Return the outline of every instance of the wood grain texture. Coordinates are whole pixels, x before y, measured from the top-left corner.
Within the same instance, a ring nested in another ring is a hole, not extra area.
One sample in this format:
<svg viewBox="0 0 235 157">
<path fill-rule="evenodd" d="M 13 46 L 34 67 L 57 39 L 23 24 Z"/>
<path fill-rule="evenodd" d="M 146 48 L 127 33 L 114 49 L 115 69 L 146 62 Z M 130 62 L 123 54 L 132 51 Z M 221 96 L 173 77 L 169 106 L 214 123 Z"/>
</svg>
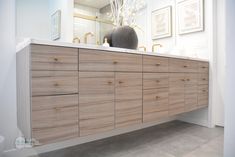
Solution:
<svg viewBox="0 0 235 157">
<path fill-rule="evenodd" d="M 158 121 L 159 119 L 191 111 L 208 106 L 209 86 L 209 63 L 205 62 L 172 58 L 105 51 L 48 46 L 38 45 L 31 45 L 17 55 L 17 65 L 18 125 L 26 138 L 31 138 L 31 134 L 36 139 L 42 144 L 46 144 L 65 140 L 77 137 L 97 134 L 112 130 L 116 128 L 127 127 L 143 123 Z M 30 62 L 32 65 L 30 69 Z"/>
<path fill-rule="evenodd" d="M 197 104 L 198 95 L 197 88 L 198 88 L 197 85 L 197 80 L 198 74 L 192 73 L 186 73 L 185 76 L 185 112 L 189 112 L 195 110 L 196 110 L 198 105 Z"/>
<path fill-rule="evenodd" d="M 168 72 L 169 70 L 168 64 L 169 60 L 169 59 L 164 57 L 160 57 L 150 56 L 144 55 L 143 58 L 143 71 L 146 72 Z"/>
<path fill-rule="evenodd" d="M 209 74 L 209 63 L 207 62 L 198 62 L 198 72 L 200 73 L 204 73 Z"/>
<path fill-rule="evenodd" d="M 198 71 L 198 61 L 190 60 L 185 60 L 185 62 L 187 67 L 186 70 L 187 68 L 186 72 L 195 73 L 199 72 Z"/>
<path fill-rule="evenodd" d="M 209 86 L 207 85 L 199 85 L 198 88 L 198 108 L 207 107 L 209 104 Z"/>
<path fill-rule="evenodd" d="M 185 90 L 185 86 L 184 88 L 185 82 L 185 74 L 183 73 L 170 73 L 169 76 L 169 115 L 174 115 L 179 114 L 184 112 L 185 104 L 184 106 L 185 100 L 184 96 Z"/>
<path fill-rule="evenodd" d="M 32 96 L 45 96 L 52 95 L 71 94 L 77 94 L 78 92 L 78 72 L 76 71 L 32 71 Z"/>
<path fill-rule="evenodd" d="M 32 137 L 37 140 L 40 144 L 44 144 L 51 143 L 73 138 L 79 136 L 78 123 L 78 96 L 77 94 L 75 95 L 70 95 L 52 96 L 32 97 Z"/>
<path fill-rule="evenodd" d="M 116 79 L 115 88 L 115 124 L 116 128 L 134 125 L 142 123 L 142 73 L 116 73 L 115 76 L 116 74 L 115 81 Z"/>
<path fill-rule="evenodd" d="M 118 53 L 105 51 L 91 50 L 84 49 L 80 49 L 79 52 L 79 70 L 82 71 L 107 71 L 112 72 L 110 71 L 129 72 L 142 72 L 142 55 L 131 54 L 123 53 Z"/>
<path fill-rule="evenodd" d="M 41 145 L 49 144 L 71 139 L 78 137 L 77 135 L 78 129 L 77 124 L 73 124 L 65 126 L 59 126 L 54 128 L 44 129 L 34 129 L 32 132 L 32 136 L 39 141 Z"/>
<path fill-rule="evenodd" d="M 143 122 L 149 122 L 159 120 L 160 118 L 164 118 L 168 117 L 169 101 L 169 89 L 167 88 L 159 88 L 161 89 L 156 89 L 144 90 L 143 97 Z"/>
<path fill-rule="evenodd" d="M 196 72 L 194 73 L 198 72 L 198 63 L 197 61 L 187 60 L 179 59 L 175 59 L 171 58 L 170 60 L 169 58 L 169 72 Z"/>
<path fill-rule="evenodd" d="M 79 72 L 79 112 L 80 132 L 80 136 L 84 136 L 92 134 L 100 133 L 114 129 L 114 73 L 112 72 Z"/>
<path fill-rule="evenodd" d="M 31 62 L 32 66 L 31 67 L 32 70 L 61 70 L 59 71 L 66 70 L 78 70 L 78 49 L 74 48 L 70 48 L 60 47 L 53 46 L 31 45 L 31 55 L 32 53 Z"/>
<path fill-rule="evenodd" d="M 198 75 L 198 85 L 208 85 L 209 83 L 209 74 L 207 73 L 201 73 L 199 74 Z"/>
<path fill-rule="evenodd" d="M 169 87 L 169 74 L 167 73 L 143 73 L 143 89 L 151 89 L 164 88 Z"/>
<path fill-rule="evenodd" d="M 30 90 L 31 92 L 31 86 L 30 82 L 31 78 L 30 69 L 30 46 L 28 46 L 26 47 L 16 54 L 16 75 L 17 95 L 17 125 L 18 127 L 21 131 L 24 134 L 25 138 L 30 139 L 31 137 L 31 100 L 30 102 L 31 95 Z"/>
</svg>

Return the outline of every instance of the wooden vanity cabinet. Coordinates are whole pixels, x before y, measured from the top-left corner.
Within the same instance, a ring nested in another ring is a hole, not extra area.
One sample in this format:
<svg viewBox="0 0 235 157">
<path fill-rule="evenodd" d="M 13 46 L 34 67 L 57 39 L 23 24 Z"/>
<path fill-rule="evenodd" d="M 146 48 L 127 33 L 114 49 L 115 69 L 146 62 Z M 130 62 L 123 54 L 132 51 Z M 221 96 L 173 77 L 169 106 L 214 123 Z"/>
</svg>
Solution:
<svg viewBox="0 0 235 157">
<path fill-rule="evenodd" d="M 100 134 L 134 126 L 140 127 L 144 126 L 143 123 L 156 122 L 162 119 L 208 106 L 209 86 L 209 64 L 206 62 L 157 56 L 119 52 L 113 52 L 97 50 L 83 49 L 31 44 L 17 53 L 17 104 L 18 126 L 27 139 L 34 139 L 42 145 L 87 136 Z"/>
</svg>

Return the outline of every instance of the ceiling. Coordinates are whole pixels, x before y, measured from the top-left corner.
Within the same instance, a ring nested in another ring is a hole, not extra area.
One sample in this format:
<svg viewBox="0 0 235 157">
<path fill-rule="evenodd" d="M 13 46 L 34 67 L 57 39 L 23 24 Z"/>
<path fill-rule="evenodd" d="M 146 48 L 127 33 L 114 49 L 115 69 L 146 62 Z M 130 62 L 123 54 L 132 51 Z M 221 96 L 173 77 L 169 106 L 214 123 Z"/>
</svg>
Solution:
<svg viewBox="0 0 235 157">
<path fill-rule="evenodd" d="M 75 4 L 76 3 L 87 6 L 99 9 L 104 7 L 105 6 L 110 3 L 110 0 L 75 0 Z"/>
</svg>

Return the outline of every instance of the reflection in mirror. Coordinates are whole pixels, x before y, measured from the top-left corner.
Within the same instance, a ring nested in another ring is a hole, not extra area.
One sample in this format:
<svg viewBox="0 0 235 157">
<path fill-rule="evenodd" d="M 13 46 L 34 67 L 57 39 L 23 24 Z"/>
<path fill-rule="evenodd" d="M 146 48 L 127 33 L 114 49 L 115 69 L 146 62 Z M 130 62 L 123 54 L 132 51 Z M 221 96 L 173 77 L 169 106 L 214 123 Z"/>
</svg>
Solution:
<svg viewBox="0 0 235 157">
<path fill-rule="evenodd" d="M 76 39 L 80 39 L 81 43 L 86 43 L 86 38 L 87 40 L 87 44 L 101 44 L 103 43 L 103 39 L 106 34 L 115 28 L 114 22 L 112 20 L 113 18 L 111 17 L 112 13 L 110 4 L 110 0 L 101 0 L 97 1 L 91 0 L 75 0 L 74 9 L 74 30 L 73 34 Z M 139 45 L 142 46 L 146 46 L 147 39 L 146 41 L 147 25 L 146 26 L 147 21 L 147 8 L 146 6 L 137 11 L 138 12 L 135 21 L 135 26 L 134 28 L 136 32 L 139 39 Z M 86 36 L 84 35 L 88 33 L 90 34 L 94 34 L 94 36 Z"/>
<path fill-rule="evenodd" d="M 81 42 L 81 43 L 96 44 L 102 44 L 103 42 L 103 38 L 105 34 L 114 28 L 113 22 L 111 20 L 110 16 L 111 8 L 110 10 L 109 0 L 102 0 L 98 1 L 88 0 L 75 0 L 74 11 L 74 38 L 79 38 Z M 94 36 L 90 35 L 88 34 L 94 34 Z"/>
</svg>

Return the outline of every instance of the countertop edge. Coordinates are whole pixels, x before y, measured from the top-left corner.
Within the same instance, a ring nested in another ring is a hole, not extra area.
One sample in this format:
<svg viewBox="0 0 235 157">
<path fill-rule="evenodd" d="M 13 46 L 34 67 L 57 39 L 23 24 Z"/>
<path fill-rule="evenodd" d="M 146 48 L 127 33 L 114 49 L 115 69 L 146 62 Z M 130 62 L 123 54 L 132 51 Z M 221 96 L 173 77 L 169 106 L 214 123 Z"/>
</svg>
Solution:
<svg viewBox="0 0 235 157">
<path fill-rule="evenodd" d="M 205 62 L 209 62 L 209 60 L 205 59 L 197 58 L 182 56 L 167 54 L 158 53 L 148 52 L 141 51 L 128 49 L 112 47 L 105 47 L 97 45 L 79 44 L 70 43 L 66 42 L 54 41 L 47 41 L 45 40 L 31 39 L 28 38 L 16 45 L 16 51 L 17 53 L 21 51 L 24 48 L 30 45 L 31 44 L 43 45 L 54 46 L 66 47 L 73 48 L 89 49 L 93 50 L 108 51 L 123 53 L 137 54 L 142 55 L 157 56 L 162 57 L 173 58 L 190 60 L 201 61 Z"/>
</svg>

